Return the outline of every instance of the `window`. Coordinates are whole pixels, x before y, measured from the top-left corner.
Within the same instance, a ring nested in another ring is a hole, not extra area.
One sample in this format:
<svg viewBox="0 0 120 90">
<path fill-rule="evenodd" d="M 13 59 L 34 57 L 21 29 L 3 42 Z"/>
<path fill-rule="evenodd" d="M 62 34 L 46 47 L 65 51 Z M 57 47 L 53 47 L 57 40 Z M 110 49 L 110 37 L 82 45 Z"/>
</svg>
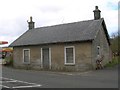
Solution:
<svg viewBox="0 0 120 90">
<path fill-rule="evenodd" d="M 97 46 L 97 54 L 99 57 L 100 53 L 100 46 Z"/>
<path fill-rule="evenodd" d="M 23 52 L 23 63 L 29 64 L 30 62 L 30 49 L 24 49 Z"/>
<path fill-rule="evenodd" d="M 71 65 L 75 64 L 75 50 L 73 46 L 69 46 L 71 47 L 65 47 L 65 64 L 67 64 Z"/>
</svg>

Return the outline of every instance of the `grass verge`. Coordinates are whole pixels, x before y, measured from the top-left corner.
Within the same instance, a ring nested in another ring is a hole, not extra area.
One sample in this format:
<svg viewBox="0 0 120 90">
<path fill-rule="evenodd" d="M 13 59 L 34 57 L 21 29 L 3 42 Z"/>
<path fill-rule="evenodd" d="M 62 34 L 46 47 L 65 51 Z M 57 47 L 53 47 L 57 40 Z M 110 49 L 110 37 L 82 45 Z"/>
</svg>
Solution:
<svg viewBox="0 0 120 90">
<path fill-rule="evenodd" d="M 119 64 L 120 64 L 120 57 L 118 56 L 117 56 L 113 58 L 112 61 L 106 64 L 105 67 L 113 67 Z"/>
</svg>

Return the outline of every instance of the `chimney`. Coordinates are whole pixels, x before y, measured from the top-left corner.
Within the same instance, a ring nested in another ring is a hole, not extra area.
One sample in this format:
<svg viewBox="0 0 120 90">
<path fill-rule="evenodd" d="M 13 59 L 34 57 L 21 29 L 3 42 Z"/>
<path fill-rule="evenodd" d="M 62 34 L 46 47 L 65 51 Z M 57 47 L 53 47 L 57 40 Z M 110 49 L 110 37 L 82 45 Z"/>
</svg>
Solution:
<svg viewBox="0 0 120 90">
<path fill-rule="evenodd" d="M 94 19 L 96 20 L 101 18 L 101 13 L 100 15 L 101 12 L 98 8 L 98 6 L 95 6 L 95 10 L 93 11 L 94 13 Z"/>
<path fill-rule="evenodd" d="M 26 21 L 28 22 L 28 26 L 29 30 L 32 29 L 34 29 L 34 23 L 36 23 L 32 21 L 32 15 L 30 18 L 30 22 Z"/>
</svg>

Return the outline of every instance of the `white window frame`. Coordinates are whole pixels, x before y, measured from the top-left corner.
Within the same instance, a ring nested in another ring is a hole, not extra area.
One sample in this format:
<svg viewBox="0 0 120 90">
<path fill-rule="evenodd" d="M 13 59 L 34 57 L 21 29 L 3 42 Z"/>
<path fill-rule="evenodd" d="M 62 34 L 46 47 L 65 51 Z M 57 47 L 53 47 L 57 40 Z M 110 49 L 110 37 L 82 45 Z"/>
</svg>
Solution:
<svg viewBox="0 0 120 90">
<path fill-rule="evenodd" d="M 26 64 L 30 64 L 30 49 L 23 49 L 23 63 Z M 29 62 L 25 62 L 24 57 L 24 51 L 27 50 L 29 51 Z"/>
<path fill-rule="evenodd" d="M 51 69 L 51 48 L 49 48 L 49 69 Z M 43 49 L 45 48 L 41 48 L 41 68 L 43 68 Z"/>
<path fill-rule="evenodd" d="M 64 60 L 65 58 L 64 62 L 65 60 L 64 64 L 67 65 L 75 65 L 75 47 L 73 46 L 66 46 L 64 49 Z M 68 48 L 73 48 L 73 63 L 67 63 L 66 58 L 66 49 Z"/>
</svg>

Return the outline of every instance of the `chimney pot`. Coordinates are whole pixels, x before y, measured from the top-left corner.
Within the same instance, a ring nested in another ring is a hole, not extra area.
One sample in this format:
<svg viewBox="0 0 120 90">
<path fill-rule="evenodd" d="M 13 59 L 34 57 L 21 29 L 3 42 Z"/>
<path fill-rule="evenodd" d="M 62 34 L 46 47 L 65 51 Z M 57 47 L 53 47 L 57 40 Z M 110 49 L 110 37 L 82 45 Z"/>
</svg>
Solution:
<svg viewBox="0 0 120 90">
<path fill-rule="evenodd" d="M 98 9 L 98 6 L 95 6 L 95 9 Z"/>
<path fill-rule="evenodd" d="M 32 15 L 30 18 L 30 22 L 32 22 Z"/>
</svg>

